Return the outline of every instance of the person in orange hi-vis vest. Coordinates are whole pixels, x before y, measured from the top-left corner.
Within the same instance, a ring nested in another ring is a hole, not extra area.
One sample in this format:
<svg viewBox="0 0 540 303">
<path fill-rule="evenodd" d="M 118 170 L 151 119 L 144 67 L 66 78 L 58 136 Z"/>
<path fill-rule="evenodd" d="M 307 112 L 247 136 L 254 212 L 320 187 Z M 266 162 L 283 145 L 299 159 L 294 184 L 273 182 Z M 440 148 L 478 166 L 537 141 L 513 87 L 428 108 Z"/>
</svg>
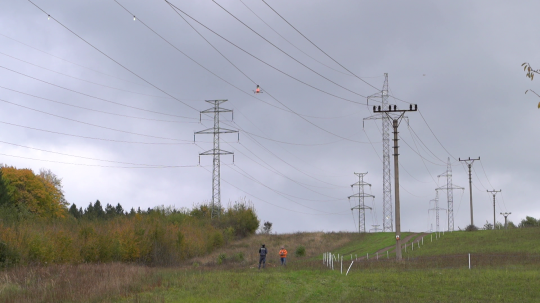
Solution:
<svg viewBox="0 0 540 303">
<path fill-rule="evenodd" d="M 284 247 L 285 246 L 282 246 L 280 251 L 279 252 L 281 263 L 281 265 L 286 265 L 287 251 Z"/>
</svg>

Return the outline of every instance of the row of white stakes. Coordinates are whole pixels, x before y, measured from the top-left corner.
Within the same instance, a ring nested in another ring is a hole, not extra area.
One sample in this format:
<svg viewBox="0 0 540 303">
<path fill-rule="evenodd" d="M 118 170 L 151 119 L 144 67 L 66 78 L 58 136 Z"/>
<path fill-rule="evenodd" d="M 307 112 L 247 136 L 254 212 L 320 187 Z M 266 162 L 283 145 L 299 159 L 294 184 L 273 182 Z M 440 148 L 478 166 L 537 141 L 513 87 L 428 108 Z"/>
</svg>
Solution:
<svg viewBox="0 0 540 303">
<path fill-rule="evenodd" d="M 341 274 L 343 273 L 343 255 L 338 254 L 336 255 L 330 252 L 325 252 L 327 253 L 323 253 L 323 264 L 334 270 L 334 261 L 340 262 Z M 353 262 L 354 264 L 353 258 L 351 253 L 350 256 L 351 263 L 346 273 L 347 276 Z M 436 240 L 441 237 L 440 232 L 435 234 Z M 414 240 L 411 244 L 411 248 L 414 252 Z M 424 243 L 424 237 L 421 238 L 422 246 Z M 376 252 L 376 259 L 379 260 L 378 252 Z M 417 241 L 418 248 L 420 248 L 420 241 Z M 369 253 L 366 254 L 366 259 L 369 259 Z M 431 243 L 433 240 L 433 232 L 431 235 Z M 385 251 L 387 252 L 387 258 L 389 258 L 389 251 Z M 469 255 L 469 270 L 470 268 L 470 253 Z M 356 262 L 358 259 L 357 254 L 355 254 Z M 405 245 L 405 253 L 407 250 L 407 245 Z M 444 230 L 443 233 L 444 236 Z"/>
</svg>

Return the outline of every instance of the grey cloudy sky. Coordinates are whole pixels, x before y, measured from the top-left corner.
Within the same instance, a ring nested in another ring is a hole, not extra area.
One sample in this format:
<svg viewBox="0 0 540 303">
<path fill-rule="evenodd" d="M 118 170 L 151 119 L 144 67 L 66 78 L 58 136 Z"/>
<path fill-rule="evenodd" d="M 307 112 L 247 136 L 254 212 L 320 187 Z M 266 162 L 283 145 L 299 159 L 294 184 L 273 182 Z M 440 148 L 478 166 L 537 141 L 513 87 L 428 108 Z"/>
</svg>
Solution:
<svg viewBox="0 0 540 303">
<path fill-rule="evenodd" d="M 357 213 L 351 214 L 354 172 L 369 172 L 364 181 L 371 183 L 374 200 L 365 200 L 375 211 L 365 213 L 368 230 L 372 224 L 382 225 L 382 162 L 381 121 L 362 121 L 372 114 L 365 97 L 381 90 L 385 73 L 389 74 L 390 95 L 418 105 L 420 113 L 408 113 L 410 129 L 405 122 L 400 125 L 400 140 L 402 230 L 425 231 L 434 223 L 434 214 L 428 214 L 429 202 L 446 180 L 436 176 L 445 172 L 448 156 L 453 164 L 454 183 L 467 189 L 454 192 L 455 227 L 465 227 L 469 221 L 467 170 L 456 158 L 481 157 L 472 170 L 475 223 L 480 226 L 493 218 L 492 198 L 485 189 L 503 189 L 497 197 L 497 220 L 503 220 L 499 212 L 510 211 L 514 223 L 529 215 L 540 218 L 540 209 L 535 189 L 540 180 L 537 138 L 540 134 L 540 111 L 535 108 L 539 98 L 524 92 L 540 85 L 527 79 L 519 65 L 526 61 L 540 66 L 539 42 L 536 32 L 540 22 L 535 14 L 540 8 L 538 1 L 297 1 L 267 0 L 268 4 L 328 54 L 377 89 L 355 78 L 309 43 L 260 0 L 215 0 L 224 8 L 261 35 L 254 33 L 211 0 L 170 2 L 232 43 L 225 41 L 181 13 L 177 13 L 164 1 L 118 0 L 131 14 L 113 0 L 85 1 L 33 0 L 45 13 L 28 1 L 0 1 L 0 162 L 20 168 L 48 168 L 62 177 L 67 201 L 84 207 L 97 199 L 106 205 L 120 203 L 126 208 L 164 206 L 187 207 L 210 200 L 212 159 L 208 156 L 198 158 L 198 153 L 212 148 L 211 135 L 199 135 L 194 145 L 192 133 L 213 126 L 209 115 L 199 123 L 199 112 L 211 106 L 203 100 L 229 99 L 222 107 L 234 109 L 234 122 L 228 114 L 222 115 L 223 127 L 240 129 L 240 142 L 234 134 L 223 135 L 221 148 L 235 152 L 234 164 L 231 156 L 222 156 L 222 203 L 245 197 L 253 202 L 261 220 L 273 222 L 275 232 L 357 230 Z M 259 84 L 266 93 L 254 95 L 255 84 Z M 408 103 L 389 99 L 400 108 L 408 107 Z M 147 165 L 182 166 L 186 167 L 151 168 Z M 445 193 L 441 193 L 440 206 L 446 206 Z M 441 213 L 441 226 L 446 226 L 446 213 Z M 147 28 L 144 24 L 169 41 L 173 47 Z M 225 60 L 208 42 L 239 68 Z M 204 36 L 206 42 L 180 15 Z"/>
</svg>

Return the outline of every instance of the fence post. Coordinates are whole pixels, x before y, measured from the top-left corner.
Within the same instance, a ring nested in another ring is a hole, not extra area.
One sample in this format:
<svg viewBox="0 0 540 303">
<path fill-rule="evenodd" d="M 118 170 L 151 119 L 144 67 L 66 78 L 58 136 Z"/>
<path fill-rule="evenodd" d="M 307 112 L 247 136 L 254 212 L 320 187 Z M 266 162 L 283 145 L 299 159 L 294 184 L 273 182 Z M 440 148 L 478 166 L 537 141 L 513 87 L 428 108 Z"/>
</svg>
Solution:
<svg viewBox="0 0 540 303">
<path fill-rule="evenodd" d="M 378 252 L 376 252 L 376 258 L 378 261 Z"/>
<path fill-rule="evenodd" d="M 352 260 L 352 253 L 351 255 L 351 262 Z"/>
<path fill-rule="evenodd" d="M 366 254 L 366 258 L 368 261 L 369 257 L 369 253 Z"/>
<path fill-rule="evenodd" d="M 343 267 L 343 256 L 341 256 L 341 273 L 342 275 Z"/>
<path fill-rule="evenodd" d="M 422 245 L 424 245 L 423 240 L 424 237 L 422 237 Z"/>
<path fill-rule="evenodd" d="M 469 267 L 470 270 L 471 268 L 471 263 L 470 256 L 470 252 L 468 255 Z"/>
<path fill-rule="evenodd" d="M 389 251 L 387 249 L 387 260 L 389 257 Z"/>
<path fill-rule="evenodd" d="M 357 254 L 355 254 L 355 258 L 357 261 Z"/>
<path fill-rule="evenodd" d="M 431 241 L 432 243 L 432 238 L 433 234 L 431 234 Z"/>
<path fill-rule="evenodd" d="M 413 252 L 414 248 L 414 242 L 411 242 L 411 249 Z"/>
<path fill-rule="evenodd" d="M 352 265 L 354 262 L 355 261 L 352 261 L 346 273 L 346 277 L 347 276 L 350 269 L 351 269 Z"/>
</svg>

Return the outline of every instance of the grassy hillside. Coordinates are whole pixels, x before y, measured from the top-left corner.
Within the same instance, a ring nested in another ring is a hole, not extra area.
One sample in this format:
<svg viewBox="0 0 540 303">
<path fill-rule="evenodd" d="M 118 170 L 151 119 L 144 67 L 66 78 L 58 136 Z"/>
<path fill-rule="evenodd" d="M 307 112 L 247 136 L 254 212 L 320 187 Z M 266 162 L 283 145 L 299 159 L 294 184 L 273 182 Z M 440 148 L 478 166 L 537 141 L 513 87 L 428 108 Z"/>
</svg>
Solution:
<svg viewBox="0 0 540 303">
<path fill-rule="evenodd" d="M 62 265 L 34 268 L 15 268 L 7 270 L 0 275 L 0 302 L 251 302 L 255 301 L 268 302 L 537 302 L 540 295 L 540 288 L 536 282 L 540 277 L 540 254 L 537 242 L 540 228 L 446 233 L 439 238 L 424 235 L 424 245 L 417 246 L 416 241 L 421 241 L 421 234 L 412 237 L 408 242 L 415 241 L 415 250 L 408 249 L 401 264 L 386 258 L 355 261 L 348 275 L 344 273 L 352 261 L 344 261 L 343 275 L 337 262 L 334 271 L 323 265 L 321 258 L 323 252 L 331 251 L 345 255 L 371 253 L 387 247 L 393 247 L 395 241 L 393 233 L 366 234 L 340 233 L 300 233 L 280 235 L 255 235 L 226 245 L 206 256 L 187 260 L 182 267 L 170 268 L 154 268 L 123 264 L 85 264 L 74 266 Z M 257 270 L 257 249 L 263 242 L 270 250 L 269 262 L 265 270 Z M 278 266 L 277 252 L 282 244 L 289 250 L 289 264 L 286 268 Z M 305 248 L 306 256 L 295 256 L 295 250 L 301 246 Z M 473 254 L 472 269 L 468 269 L 468 252 Z"/>
</svg>

